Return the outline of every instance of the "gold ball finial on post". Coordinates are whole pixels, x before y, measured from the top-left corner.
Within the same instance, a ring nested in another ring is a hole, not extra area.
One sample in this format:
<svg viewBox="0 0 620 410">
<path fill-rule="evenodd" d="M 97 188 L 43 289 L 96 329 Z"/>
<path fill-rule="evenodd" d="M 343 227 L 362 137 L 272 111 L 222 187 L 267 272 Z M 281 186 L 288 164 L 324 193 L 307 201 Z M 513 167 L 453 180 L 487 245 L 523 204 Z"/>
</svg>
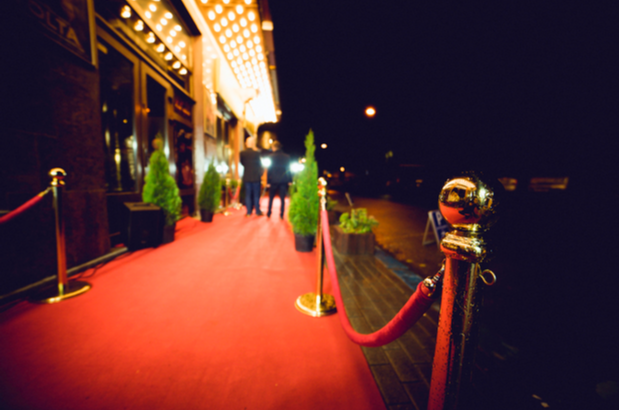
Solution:
<svg viewBox="0 0 620 410">
<path fill-rule="evenodd" d="M 61 168 L 54 168 L 50 170 L 48 174 L 52 179 L 51 183 L 50 183 L 52 187 L 65 185 L 64 179 L 65 179 L 67 175 L 65 171 Z"/>
</svg>

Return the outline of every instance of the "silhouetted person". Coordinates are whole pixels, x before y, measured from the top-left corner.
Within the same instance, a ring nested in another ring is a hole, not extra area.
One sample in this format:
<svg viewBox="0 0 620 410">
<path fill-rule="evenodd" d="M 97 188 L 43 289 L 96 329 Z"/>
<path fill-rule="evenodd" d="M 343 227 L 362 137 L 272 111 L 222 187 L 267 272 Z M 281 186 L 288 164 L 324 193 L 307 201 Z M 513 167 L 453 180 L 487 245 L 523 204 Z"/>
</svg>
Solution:
<svg viewBox="0 0 620 410">
<path fill-rule="evenodd" d="M 246 217 L 251 215 L 254 208 L 257 216 L 263 216 L 259 204 L 261 184 L 261 178 L 263 171 L 260 153 L 256 147 L 256 137 L 250 137 L 246 139 L 246 149 L 240 152 L 240 161 L 244 168 L 244 172 L 242 180 L 245 187 L 245 203 L 247 211 Z"/>
<path fill-rule="evenodd" d="M 274 151 L 269 157 L 271 161 L 271 165 L 268 169 L 268 178 L 267 182 L 269 187 L 269 203 L 267 216 L 270 217 L 271 215 L 273 200 L 277 192 L 279 195 L 281 201 L 280 218 L 283 219 L 285 208 L 285 199 L 287 190 L 291 180 L 289 169 L 290 163 L 290 156 L 281 150 L 281 144 L 276 140 L 272 145 Z"/>
</svg>

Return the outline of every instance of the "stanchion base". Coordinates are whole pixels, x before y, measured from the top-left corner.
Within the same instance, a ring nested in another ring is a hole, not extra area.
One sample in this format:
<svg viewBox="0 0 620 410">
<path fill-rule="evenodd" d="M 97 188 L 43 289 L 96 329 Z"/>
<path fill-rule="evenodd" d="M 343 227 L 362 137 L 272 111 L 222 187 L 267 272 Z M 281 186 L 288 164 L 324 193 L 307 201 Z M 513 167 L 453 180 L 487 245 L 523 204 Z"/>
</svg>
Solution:
<svg viewBox="0 0 620 410">
<path fill-rule="evenodd" d="M 57 285 L 47 289 L 29 300 L 34 303 L 48 304 L 55 303 L 77 296 L 86 292 L 91 289 L 91 285 L 87 282 L 75 281 L 69 281 L 65 287 L 64 292 L 60 292 Z"/>
<path fill-rule="evenodd" d="M 317 295 L 314 293 L 308 293 L 298 297 L 295 304 L 296 308 L 302 313 L 314 317 L 320 317 L 333 314 L 337 312 L 335 301 L 333 296 L 328 294 L 323 294 L 319 303 L 317 303 Z"/>
</svg>

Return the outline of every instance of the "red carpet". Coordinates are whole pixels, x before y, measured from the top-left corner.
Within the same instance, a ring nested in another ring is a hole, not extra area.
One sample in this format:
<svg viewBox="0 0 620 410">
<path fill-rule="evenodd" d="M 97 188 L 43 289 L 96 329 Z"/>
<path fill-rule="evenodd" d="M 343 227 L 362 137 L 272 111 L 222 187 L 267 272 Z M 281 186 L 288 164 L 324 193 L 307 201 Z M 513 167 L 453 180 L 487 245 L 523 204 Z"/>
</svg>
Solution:
<svg viewBox="0 0 620 410">
<path fill-rule="evenodd" d="M 100 269 L 88 281 L 94 286 L 88 293 L 54 305 L 37 305 L 24 302 L 0 314 L 0 408 L 5 409 L 311 409 L 385 409 L 384 404 L 360 348 L 348 340 L 336 315 L 318 319 L 299 314 L 293 303 L 299 295 L 315 290 L 316 254 L 296 253 L 288 223 L 274 216 L 245 218 L 243 209 L 228 216 L 216 215 L 213 223 L 207 224 L 188 218 L 178 222 L 175 242 L 163 246 L 123 255 Z M 280 208 L 276 199 L 274 213 Z"/>
</svg>

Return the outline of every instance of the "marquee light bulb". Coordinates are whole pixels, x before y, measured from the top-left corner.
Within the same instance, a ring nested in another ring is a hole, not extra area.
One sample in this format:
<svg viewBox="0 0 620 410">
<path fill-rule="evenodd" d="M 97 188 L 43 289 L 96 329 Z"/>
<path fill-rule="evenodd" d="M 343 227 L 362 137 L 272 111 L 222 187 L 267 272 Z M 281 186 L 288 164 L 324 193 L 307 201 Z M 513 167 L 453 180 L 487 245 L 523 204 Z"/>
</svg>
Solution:
<svg viewBox="0 0 620 410">
<path fill-rule="evenodd" d="M 131 16 L 131 10 L 129 6 L 124 6 L 121 11 L 121 16 L 124 18 L 130 18 Z"/>
</svg>

